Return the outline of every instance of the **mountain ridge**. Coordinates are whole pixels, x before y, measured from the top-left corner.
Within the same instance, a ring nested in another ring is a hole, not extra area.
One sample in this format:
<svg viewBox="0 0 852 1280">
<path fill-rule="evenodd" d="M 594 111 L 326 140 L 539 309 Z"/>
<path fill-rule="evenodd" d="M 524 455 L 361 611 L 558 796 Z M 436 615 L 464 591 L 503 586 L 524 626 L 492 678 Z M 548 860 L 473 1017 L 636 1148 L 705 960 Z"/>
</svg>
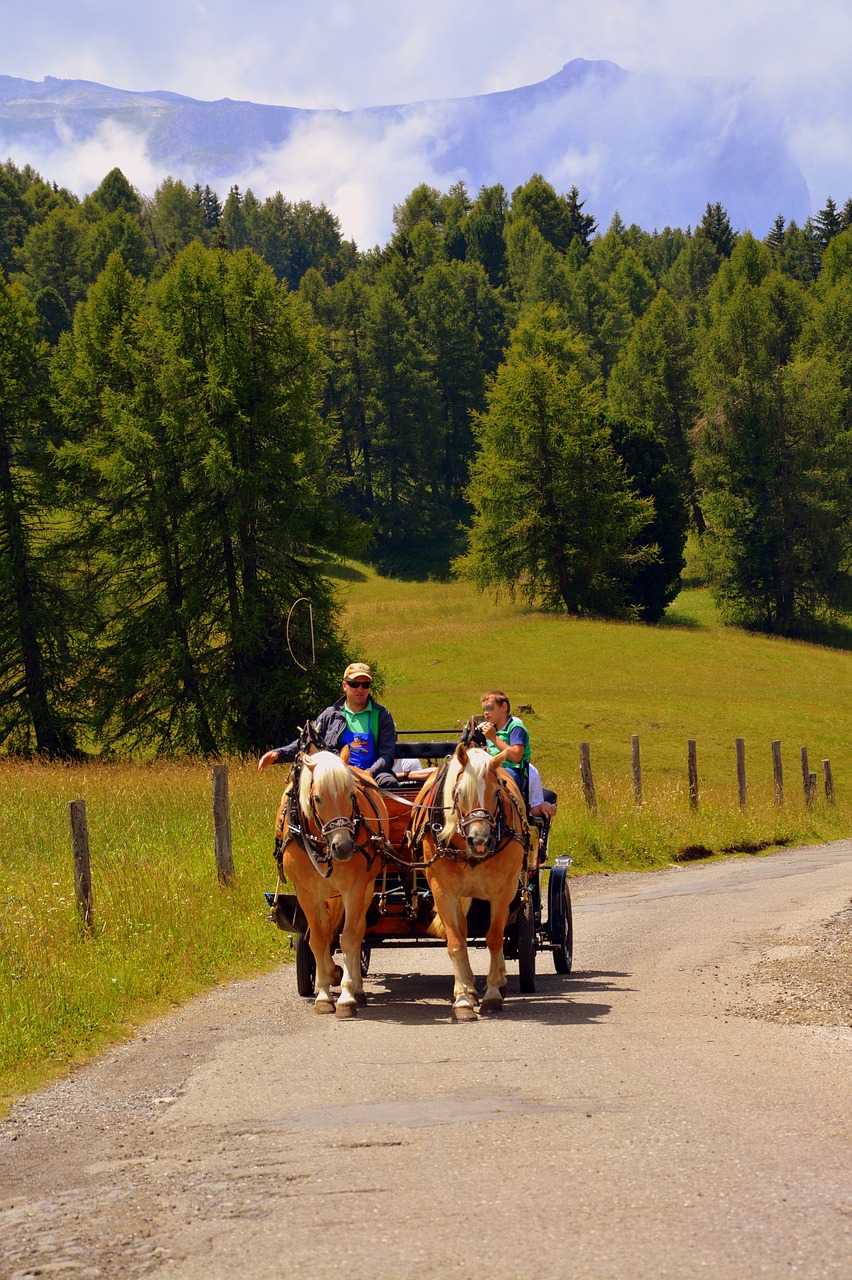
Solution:
<svg viewBox="0 0 852 1280">
<path fill-rule="evenodd" d="M 252 185 L 264 195 L 278 188 L 295 197 L 322 198 L 334 210 L 336 194 L 359 180 L 359 170 L 369 168 L 399 201 L 418 180 L 445 187 L 462 179 L 471 191 L 500 182 L 510 191 L 539 171 L 560 191 L 576 185 L 601 226 L 616 212 L 646 228 L 695 225 L 708 203 L 722 202 L 736 227 L 765 235 L 778 213 L 802 221 L 810 211 L 810 193 L 788 144 L 784 126 L 745 80 L 681 77 L 630 72 L 610 61 L 574 58 L 548 78 L 529 85 L 472 96 L 345 109 L 292 107 L 225 98 L 206 101 L 164 90 L 124 90 L 90 81 L 47 76 L 41 82 L 0 75 L 0 147 L 15 158 L 44 167 L 82 146 L 124 147 L 141 170 L 141 161 L 188 182 Z M 403 190 L 392 188 L 395 175 L 414 174 L 421 159 L 423 172 Z M 324 171 L 313 161 L 316 155 L 327 161 Z"/>
</svg>

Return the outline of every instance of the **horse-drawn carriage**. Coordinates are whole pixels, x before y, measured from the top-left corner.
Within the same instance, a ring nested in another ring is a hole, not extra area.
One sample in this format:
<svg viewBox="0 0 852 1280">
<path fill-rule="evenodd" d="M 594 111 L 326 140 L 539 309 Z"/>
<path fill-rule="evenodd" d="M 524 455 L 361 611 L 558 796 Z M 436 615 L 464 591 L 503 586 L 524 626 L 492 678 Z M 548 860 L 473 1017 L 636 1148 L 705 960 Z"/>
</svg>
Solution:
<svg viewBox="0 0 852 1280">
<path fill-rule="evenodd" d="M 388 946 L 447 946 L 455 973 L 454 1014 L 457 1019 L 475 1017 L 474 1004 L 484 1012 L 499 1009 L 507 987 L 505 959 L 517 960 L 519 991 L 534 992 L 537 953 L 550 950 L 556 973 L 567 974 L 572 966 L 573 930 L 567 856 L 549 862 L 550 817 L 530 817 L 524 797 L 470 724 L 459 739 L 410 740 L 397 743 L 397 758 L 417 757 L 430 772 L 425 780 L 400 778 L 394 791 L 379 790 L 367 776 L 324 749 L 308 726 L 279 811 L 275 835 L 280 884 L 267 897 L 270 919 L 289 935 L 295 948 L 297 990 L 301 996 L 314 997 L 318 1011 L 352 1015 L 364 1001 L 363 982 L 374 952 Z M 466 944 L 488 945 L 491 961 L 484 997 L 475 992 Z M 285 878 L 293 883 L 297 892 L 281 891 Z M 329 988 L 339 982 L 342 994 L 335 1000 Z M 342 968 L 331 957 L 340 948 Z"/>
</svg>

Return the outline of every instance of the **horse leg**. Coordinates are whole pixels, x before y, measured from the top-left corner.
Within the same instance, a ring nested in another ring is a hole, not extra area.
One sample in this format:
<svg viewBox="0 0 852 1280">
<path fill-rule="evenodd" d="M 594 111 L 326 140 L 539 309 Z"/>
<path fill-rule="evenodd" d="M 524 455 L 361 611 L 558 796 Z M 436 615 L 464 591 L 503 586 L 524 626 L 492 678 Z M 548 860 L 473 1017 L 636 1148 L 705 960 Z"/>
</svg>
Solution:
<svg viewBox="0 0 852 1280">
<path fill-rule="evenodd" d="M 302 903 L 309 925 L 309 943 L 316 962 L 316 990 L 314 1006 L 318 1014 L 334 1013 L 335 1005 L 331 989 L 333 983 L 335 966 L 332 961 L 330 945 L 333 934 L 333 928 L 330 913 L 326 902 L 322 901 L 317 903 Z"/>
<path fill-rule="evenodd" d="M 501 1012 L 503 1007 L 503 994 L 506 989 L 506 970 L 504 952 L 504 937 L 511 899 L 491 902 L 491 921 L 485 938 L 490 956 L 490 964 L 486 984 L 486 990 L 481 1005 L 482 1013 Z"/>
<path fill-rule="evenodd" d="M 475 980 L 470 964 L 467 943 L 467 921 L 459 896 L 448 892 L 436 883 L 431 885 L 435 904 L 446 929 L 447 948 L 454 973 L 453 1016 L 456 1021 L 468 1021 L 477 1019 L 476 1008 Z"/>
<path fill-rule="evenodd" d="M 374 892 L 374 877 L 370 876 L 366 884 L 355 885 L 347 897 L 345 904 L 345 921 L 340 940 L 340 945 L 343 958 L 343 975 L 340 994 L 335 1011 L 338 1018 L 350 1018 L 356 1015 L 358 1007 L 366 1004 L 366 996 L 363 990 L 363 978 L 361 972 L 361 947 L 366 927 L 366 914 Z"/>
</svg>

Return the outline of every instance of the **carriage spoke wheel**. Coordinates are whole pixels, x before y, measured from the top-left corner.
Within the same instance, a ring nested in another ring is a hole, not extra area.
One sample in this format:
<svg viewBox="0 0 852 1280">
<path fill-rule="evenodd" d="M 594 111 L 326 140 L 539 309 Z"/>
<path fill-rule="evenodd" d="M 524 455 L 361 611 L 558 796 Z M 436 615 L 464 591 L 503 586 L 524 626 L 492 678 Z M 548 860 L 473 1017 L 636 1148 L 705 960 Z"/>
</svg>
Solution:
<svg viewBox="0 0 852 1280">
<path fill-rule="evenodd" d="M 305 997 L 313 997 L 315 993 L 316 963 L 315 958 L 305 935 L 298 935 L 296 943 L 296 978 L 298 995 Z"/>
<path fill-rule="evenodd" d="M 360 969 L 362 978 L 368 975 L 371 957 L 371 948 L 366 940 L 362 940 L 360 951 Z"/>
<path fill-rule="evenodd" d="M 519 986 L 521 993 L 533 993 L 535 989 L 535 962 L 536 940 L 535 905 L 533 893 L 529 892 L 526 906 L 519 906 L 517 919 L 518 937 Z"/>
</svg>

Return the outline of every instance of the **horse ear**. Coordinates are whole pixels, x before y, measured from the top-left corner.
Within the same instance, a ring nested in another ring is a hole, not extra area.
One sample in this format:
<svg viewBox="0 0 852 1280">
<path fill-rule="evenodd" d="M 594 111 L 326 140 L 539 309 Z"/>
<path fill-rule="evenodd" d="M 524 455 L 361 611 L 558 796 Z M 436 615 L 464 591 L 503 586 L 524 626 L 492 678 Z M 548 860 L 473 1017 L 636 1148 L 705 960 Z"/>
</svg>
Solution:
<svg viewBox="0 0 852 1280">
<path fill-rule="evenodd" d="M 339 755 L 344 764 L 348 765 L 350 761 L 350 748 L 349 744 L 344 744 L 340 751 Z"/>
<path fill-rule="evenodd" d="M 469 758 L 463 742 L 459 742 L 456 747 L 454 755 L 459 762 L 463 769 L 468 763 Z"/>
<path fill-rule="evenodd" d="M 509 753 L 509 748 L 507 747 L 495 755 L 490 757 L 489 766 L 490 770 L 494 771 L 502 765 Z"/>
</svg>

